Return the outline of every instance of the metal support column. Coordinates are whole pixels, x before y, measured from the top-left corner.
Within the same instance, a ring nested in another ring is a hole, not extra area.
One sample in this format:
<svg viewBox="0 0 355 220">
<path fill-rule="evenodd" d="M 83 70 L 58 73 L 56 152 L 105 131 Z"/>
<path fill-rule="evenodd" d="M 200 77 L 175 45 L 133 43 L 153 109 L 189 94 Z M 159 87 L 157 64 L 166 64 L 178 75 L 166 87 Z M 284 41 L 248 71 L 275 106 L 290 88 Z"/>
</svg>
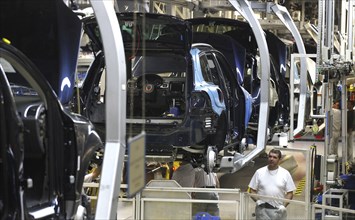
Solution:
<svg viewBox="0 0 355 220">
<path fill-rule="evenodd" d="M 348 114 L 347 101 L 347 93 L 346 78 L 344 75 L 341 80 L 342 87 L 341 96 L 342 103 L 341 104 L 341 119 L 343 123 L 342 124 L 341 130 L 342 150 L 342 162 L 341 167 L 342 173 L 346 174 L 346 164 L 348 160 L 348 147 L 347 149 L 349 139 L 348 138 L 348 122 L 347 118 Z"/>
<path fill-rule="evenodd" d="M 353 32 L 354 26 L 353 22 L 354 16 L 354 1 L 349 0 L 348 3 L 348 7 L 347 11 L 348 16 L 347 21 L 347 40 L 346 51 L 345 60 L 348 61 L 352 62 L 353 60 L 353 51 L 354 47 L 353 42 L 354 41 L 353 36 L 354 38 Z"/>
<path fill-rule="evenodd" d="M 126 71 L 125 56 L 122 37 L 120 33 L 120 29 L 114 8 L 114 4 L 113 0 L 90 0 L 99 25 L 105 53 L 105 59 L 107 70 L 106 93 L 106 108 L 106 140 L 102 171 L 95 219 L 115 219 L 117 210 L 119 190 L 120 190 L 121 176 L 125 152 L 126 112 Z"/>
<path fill-rule="evenodd" d="M 330 120 L 329 120 L 331 116 L 330 115 L 330 102 L 329 97 L 332 96 L 332 91 L 329 87 L 329 82 L 323 84 L 324 90 L 324 97 L 323 97 L 325 104 L 324 103 L 325 109 L 325 114 L 326 116 L 325 123 L 324 142 L 324 159 L 322 162 L 323 172 L 320 181 L 326 188 L 325 191 L 327 188 L 327 182 L 326 184 L 327 178 L 327 157 L 329 154 L 329 149 L 330 135 L 329 137 L 330 131 Z"/>
<path fill-rule="evenodd" d="M 323 63 L 329 64 L 333 64 L 331 55 L 332 56 L 334 51 L 333 47 L 334 37 L 334 1 L 326 1 L 320 0 L 318 1 L 319 13 L 319 21 L 318 25 L 319 35 L 319 39 L 317 47 L 317 62 L 318 66 L 325 64 Z"/>
</svg>

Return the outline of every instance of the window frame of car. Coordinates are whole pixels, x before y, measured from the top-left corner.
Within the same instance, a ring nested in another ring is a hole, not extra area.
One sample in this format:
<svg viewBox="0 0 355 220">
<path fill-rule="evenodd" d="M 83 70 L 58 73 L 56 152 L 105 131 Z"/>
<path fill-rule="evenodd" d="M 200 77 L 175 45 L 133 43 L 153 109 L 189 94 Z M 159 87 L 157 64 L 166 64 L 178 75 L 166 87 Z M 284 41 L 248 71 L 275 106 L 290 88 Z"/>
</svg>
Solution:
<svg viewBox="0 0 355 220">
<path fill-rule="evenodd" d="M 64 190 L 63 185 L 58 184 L 58 180 L 62 181 L 63 176 L 61 172 L 53 172 L 63 169 L 62 157 L 58 156 L 64 152 L 64 143 L 63 115 L 63 111 L 67 111 L 60 103 L 53 89 L 33 62 L 24 54 L 13 46 L 1 43 L 0 48 L 0 56 L 5 58 L 15 68 L 16 72 L 22 76 L 28 83 L 32 89 L 37 90 L 39 101 L 41 101 L 46 113 L 46 144 L 47 146 L 45 160 L 51 162 L 46 164 L 48 185 L 46 193 L 57 191 L 60 195 Z M 48 196 L 42 198 L 48 201 L 54 199 L 56 195 L 52 194 L 48 194 Z"/>
<path fill-rule="evenodd" d="M 47 105 L 48 105 L 46 96 L 44 91 L 37 81 L 33 78 L 29 72 L 29 69 L 31 69 L 31 67 L 25 66 L 21 58 L 17 57 L 11 52 L 7 51 L 6 49 L 0 48 L 1 52 L 1 54 L 0 58 L 4 59 L 7 62 L 13 67 L 16 72 L 17 73 L 10 73 L 12 74 L 16 74 L 22 78 L 27 82 L 30 87 L 28 87 L 36 91 L 37 91 L 39 97 L 43 103 L 46 109 L 47 109 Z M 6 76 L 8 80 L 8 76 L 6 72 L 4 72 Z M 8 83 L 11 83 L 10 79 Z"/>
<path fill-rule="evenodd" d="M 202 76 L 205 82 L 212 83 L 213 83 L 212 76 L 212 74 L 209 67 L 208 60 L 205 54 L 206 53 L 202 53 L 198 55 L 200 56 L 199 57 L 200 65 Z"/>
<path fill-rule="evenodd" d="M 226 82 L 226 76 L 223 72 L 220 66 L 220 64 L 216 56 L 216 53 L 214 52 L 210 52 L 205 54 L 208 60 L 213 62 L 216 73 L 215 73 L 218 78 L 218 83 L 214 81 L 213 80 L 213 84 L 218 85 L 222 91 L 225 98 L 231 97 L 229 96 L 231 95 L 230 92 L 231 92 L 228 88 Z M 213 74 L 212 71 L 211 74 Z M 211 70 L 211 67 L 210 68 Z"/>
</svg>

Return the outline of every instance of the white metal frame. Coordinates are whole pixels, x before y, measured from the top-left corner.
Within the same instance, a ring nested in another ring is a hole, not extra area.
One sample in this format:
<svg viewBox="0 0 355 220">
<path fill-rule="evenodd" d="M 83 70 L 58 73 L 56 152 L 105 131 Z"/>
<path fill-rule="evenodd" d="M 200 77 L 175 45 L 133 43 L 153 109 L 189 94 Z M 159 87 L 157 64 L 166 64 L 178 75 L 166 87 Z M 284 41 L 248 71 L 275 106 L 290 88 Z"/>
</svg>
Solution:
<svg viewBox="0 0 355 220">
<path fill-rule="evenodd" d="M 326 209 L 329 210 L 337 211 L 342 213 L 342 214 L 346 213 L 351 214 L 355 214 L 355 210 L 348 209 L 325 205 L 315 204 L 313 204 L 311 208 L 312 208 L 311 216 L 313 216 L 312 220 L 313 219 L 315 219 L 314 216 L 316 215 L 316 209 L 321 209 L 322 211 Z M 342 219 L 339 217 L 335 216 L 334 215 L 332 219 Z M 322 216 L 322 220 L 325 219 L 327 219 L 323 214 Z M 329 217 L 328 219 L 330 219 Z"/>
<path fill-rule="evenodd" d="M 90 0 L 100 29 L 103 42 L 107 72 L 106 91 L 106 105 L 111 105 L 106 107 L 106 140 L 100 186 L 95 219 L 114 219 L 116 215 L 121 179 L 121 175 L 123 164 L 125 151 L 126 119 L 126 71 L 125 56 L 122 37 L 120 33 L 120 29 L 114 8 L 114 4 L 113 0 Z"/>
<path fill-rule="evenodd" d="M 271 8 L 273 11 L 283 23 L 288 30 L 290 31 L 296 42 L 297 47 L 300 55 L 300 63 L 301 67 L 300 72 L 300 93 L 299 106 L 298 115 L 297 126 L 293 133 L 293 136 L 300 133 L 304 129 L 305 125 L 304 123 L 305 113 L 306 96 L 307 90 L 307 65 L 306 58 L 301 55 L 306 55 L 305 47 L 301 36 L 294 22 L 286 8 L 275 3 Z"/>
<path fill-rule="evenodd" d="M 302 96 L 303 102 L 299 101 L 299 112 L 301 109 L 303 114 L 301 119 L 299 114 L 298 116 L 297 131 L 294 131 L 294 104 L 295 106 L 294 99 L 294 76 L 295 68 L 293 64 L 294 64 L 296 59 L 300 59 L 302 60 L 308 58 L 312 58 L 316 57 L 316 54 L 291 54 L 290 69 L 290 85 L 289 83 L 290 89 L 290 121 L 289 140 L 292 141 L 294 140 L 294 136 L 304 129 L 305 110 L 306 106 L 307 88 L 307 68 L 306 71 L 301 71 L 300 74 L 300 87 L 301 85 L 300 94 L 300 100 Z M 325 118 L 325 115 L 314 115 L 311 111 L 311 117 L 314 118 Z M 301 123 L 298 121 L 302 120 L 303 122 Z M 302 81 L 302 79 L 304 80 L 306 81 Z"/>
<path fill-rule="evenodd" d="M 161 202 L 184 203 L 208 203 L 229 204 L 235 204 L 235 216 L 239 219 L 243 219 L 240 206 L 241 206 L 241 202 L 233 199 L 213 200 L 191 199 L 186 199 L 166 198 L 140 198 L 140 204 L 141 202 L 139 219 L 144 219 L 145 217 L 144 211 L 145 207 L 144 207 L 146 202 Z M 235 194 L 240 196 L 240 189 L 232 189 L 214 188 L 210 188 L 178 187 L 148 187 L 143 190 L 146 192 L 164 192 L 168 193 L 173 192 L 184 192 L 189 193 L 193 192 L 210 193 L 215 192 L 219 194 L 219 195 L 224 194 Z M 176 214 L 178 213 L 173 213 Z"/>
<path fill-rule="evenodd" d="M 248 1 L 244 0 L 228 0 L 232 5 L 249 23 L 251 27 L 257 42 L 261 59 L 261 81 L 260 85 L 261 89 L 260 96 L 260 106 L 259 115 L 263 117 L 259 117 L 258 130 L 257 144 L 256 148 L 251 151 L 246 155 L 235 155 L 233 159 L 234 168 L 233 169 L 234 172 L 242 168 L 265 149 L 267 138 L 267 133 L 269 114 L 269 102 L 270 68 L 269 51 L 267 45 L 266 39 L 263 30 L 260 25 Z"/>
</svg>

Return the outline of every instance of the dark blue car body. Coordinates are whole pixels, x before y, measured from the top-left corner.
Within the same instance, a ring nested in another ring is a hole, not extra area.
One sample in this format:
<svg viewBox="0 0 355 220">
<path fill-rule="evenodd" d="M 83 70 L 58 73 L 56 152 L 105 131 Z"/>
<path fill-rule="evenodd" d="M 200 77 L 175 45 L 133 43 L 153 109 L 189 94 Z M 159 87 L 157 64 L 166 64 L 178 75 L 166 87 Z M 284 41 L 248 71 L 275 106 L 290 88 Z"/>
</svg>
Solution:
<svg viewBox="0 0 355 220">
<path fill-rule="evenodd" d="M 244 95 L 241 87 L 235 79 L 233 71 L 224 56 L 219 51 L 207 44 L 191 45 L 191 31 L 188 22 L 169 15 L 142 13 L 117 13 L 124 43 L 127 69 L 127 137 L 137 135 L 144 129 L 146 133 L 146 155 L 170 154 L 173 152 L 190 151 L 204 154 L 208 145 L 217 146 L 217 150 L 222 150 L 226 145 L 239 151 L 239 145 L 245 131 L 244 117 L 245 113 L 244 100 Z M 102 99 L 98 102 L 93 89 L 99 87 L 104 65 L 103 61 L 102 44 L 95 17 L 84 18 L 84 29 L 97 49 L 96 58 L 88 72 L 81 91 L 84 109 L 83 113 L 91 119 L 97 127 L 104 128 L 104 117 L 96 117 L 95 113 L 98 109 L 103 107 Z M 106 134 L 103 129 L 102 135 Z"/>
<path fill-rule="evenodd" d="M 230 64 L 233 66 L 239 81 L 252 97 L 253 110 L 250 117 L 248 129 L 250 134 L 256 139 L 256 131 L 259 115 L 260 91 L 260 78 L 258 75 L 259 68 L 258 59 L 263 59 L 258 57 L 258 46 L 251 28 L 248 23 L 236 20 L 221 18 L 196 18 L 187 20 L 192 24 L 192 30 L 196 39 L 194 37 L 193 42 L 204 42 L 209 43 L 218 49 L 229 58 Z M 284 43 L 273 34 L 271 32 L 265 31 L 267 41 L 270 54 L 271 70 L 270 74 L 271 80 L 270 91 L 271 97 L 269 102 L 270 108 L 270 113 L 268 125 L 270 129 L 270 134 L 281 131 L 288 127 L 289 121 L 289 89 L 285 79 L 285 75 L 287 58 L 287 49 Z M 238 45 L 246 50 L 245 57 L 235 52 L 231 53 L 231 48 L 235 48 Z M 239 60 L 244 60 L 245 67 L 244 72 L 238 71 L 244 68 L 240 67 L 242 62 Z M 272 135 L 268 136 L 271 140 Z"/>
</svg>

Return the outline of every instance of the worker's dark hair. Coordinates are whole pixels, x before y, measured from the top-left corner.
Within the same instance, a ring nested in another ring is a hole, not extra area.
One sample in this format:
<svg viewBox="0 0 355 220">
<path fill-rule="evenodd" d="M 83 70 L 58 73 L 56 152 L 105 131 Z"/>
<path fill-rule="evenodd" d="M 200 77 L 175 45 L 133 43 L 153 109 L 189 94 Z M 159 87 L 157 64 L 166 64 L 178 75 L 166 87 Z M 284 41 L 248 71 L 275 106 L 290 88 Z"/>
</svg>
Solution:
<svg viewBox="0 0 355 220">
<path fill-rule="evenodd" d="M 282 155 L 281 151 L 277 149 L 274 149 L 270 150 L 269 154 L 272 153 L 277 154 L 279 159 L 281 159 Z"/>
</svg>

